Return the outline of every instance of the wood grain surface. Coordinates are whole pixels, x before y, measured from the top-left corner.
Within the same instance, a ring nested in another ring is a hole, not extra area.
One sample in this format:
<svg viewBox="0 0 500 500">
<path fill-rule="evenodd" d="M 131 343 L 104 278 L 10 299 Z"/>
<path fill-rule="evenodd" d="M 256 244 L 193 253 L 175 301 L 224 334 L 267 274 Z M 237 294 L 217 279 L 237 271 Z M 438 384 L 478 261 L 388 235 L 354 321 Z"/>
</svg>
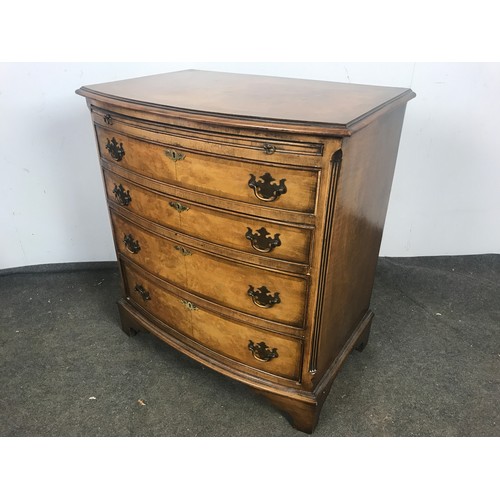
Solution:
<svg viewBox="0 0 500 500">
<path fill-rule="evenodd" d="M 86 97 L 92 114 L 117 255 L 121 264 L 123 296 L 118 305 L 123 329 L 127 334 L 144 329 L 196 360 L 259 391 L 289 417 L 296 428 L 311 433 L 317 425 L 321 407 L 338 372 L 352 350 L 366 348 L 373 318 L 370 301 L 406 104 L 416 94 L 406 89 L 188 70 L 180 72 L 83 87 L 76 92 Z"/>
</svg>

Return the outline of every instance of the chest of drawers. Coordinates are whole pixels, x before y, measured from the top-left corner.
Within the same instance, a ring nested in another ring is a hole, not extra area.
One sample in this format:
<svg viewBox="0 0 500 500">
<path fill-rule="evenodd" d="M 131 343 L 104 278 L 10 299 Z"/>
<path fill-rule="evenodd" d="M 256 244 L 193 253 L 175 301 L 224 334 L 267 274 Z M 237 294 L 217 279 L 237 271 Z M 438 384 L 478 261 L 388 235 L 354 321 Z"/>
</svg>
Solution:
<svg viewBox="0 0 500 500">
<path fill-rule="evenodd" d="M 123 330 L 128 334 L 146 330 L 195 360 L 259 391 L 289 417 L 295 428 L 312 433 L 333 380 L 350 352 L 366 345 L 373 316 L 369 306 L 406 103 L 415 95 L 410 89 L 380 87 L 190 70 L 83 87 L 76 92 L 86 98 L 92 117 L 122 279 L 123 296 L 118 302 Z"/>
</svg>

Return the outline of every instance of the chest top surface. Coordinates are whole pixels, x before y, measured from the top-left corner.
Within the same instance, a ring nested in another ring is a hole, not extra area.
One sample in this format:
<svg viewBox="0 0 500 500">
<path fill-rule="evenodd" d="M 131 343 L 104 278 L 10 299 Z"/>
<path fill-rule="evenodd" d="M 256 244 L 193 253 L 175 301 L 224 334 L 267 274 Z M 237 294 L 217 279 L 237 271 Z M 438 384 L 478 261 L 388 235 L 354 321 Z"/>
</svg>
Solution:
<svg viewBox="0 0 500 500">
<path fill-rule="evenodd" d="M 220 116 L 236 117 L 240 119 L 261 119 L 278 122 L 289 122 L 309 124 L 320 124 L 348 128 L 382 108 L 396 101 L 404 103 L 415 96 L 410 89 L 288 78 L 193 70 L 175 72 L 86 86 L 76 91 L 81 95 L 97 99 L 102 98 L 119 102 L 168 110 L 178 110 Z"/>
</svg>

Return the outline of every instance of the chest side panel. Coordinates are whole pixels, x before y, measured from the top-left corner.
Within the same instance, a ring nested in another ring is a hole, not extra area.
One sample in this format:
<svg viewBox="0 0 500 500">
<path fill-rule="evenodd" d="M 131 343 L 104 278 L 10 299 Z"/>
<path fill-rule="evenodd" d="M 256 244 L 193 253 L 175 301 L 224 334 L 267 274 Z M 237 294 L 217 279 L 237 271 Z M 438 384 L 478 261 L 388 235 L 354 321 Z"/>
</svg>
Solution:
<svg viewBox="0 0 500 500">
<path fill-rule="evenodd" d="M 343 140 L 343 156 L 338 180 L 330 245 L 325 272 L 324 302 L 326 306 L 322 310 L 320 327 L 316 333 L 318 345 L 317 358 L 311 360 L 311 369 L 316 370 L 318 379 L 339 355 L 358 325 L 368 313 L 379 251 L 391 188 L 405 108 L 401 106 L 360 131 L 350 138 Z"/>
</svg>

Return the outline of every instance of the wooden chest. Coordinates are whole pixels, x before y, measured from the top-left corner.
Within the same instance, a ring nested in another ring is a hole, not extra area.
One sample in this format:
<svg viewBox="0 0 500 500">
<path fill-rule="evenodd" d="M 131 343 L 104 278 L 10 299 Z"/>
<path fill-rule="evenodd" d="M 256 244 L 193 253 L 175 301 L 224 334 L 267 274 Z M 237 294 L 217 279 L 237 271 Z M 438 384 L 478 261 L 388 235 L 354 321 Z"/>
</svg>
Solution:
<svg viewBox="0 0 500 500">
<path fill-rule="evenodd" d="M 123 330 L 129 334 L 145 329 L 192 358 L 259 391 L 287 415 L 298 430 L 313 432 L 322 406 L 337 372 L 351 351 L 366 346 L 373 314 L 369 306 L 406 103 L 415 95 L 410 89 L 380 87 L 190 70 L 83 87 L 76 92 L 85 97 L 91 111 L 123 285 L 123 296 L 118 302 Z"/>
</svg>

